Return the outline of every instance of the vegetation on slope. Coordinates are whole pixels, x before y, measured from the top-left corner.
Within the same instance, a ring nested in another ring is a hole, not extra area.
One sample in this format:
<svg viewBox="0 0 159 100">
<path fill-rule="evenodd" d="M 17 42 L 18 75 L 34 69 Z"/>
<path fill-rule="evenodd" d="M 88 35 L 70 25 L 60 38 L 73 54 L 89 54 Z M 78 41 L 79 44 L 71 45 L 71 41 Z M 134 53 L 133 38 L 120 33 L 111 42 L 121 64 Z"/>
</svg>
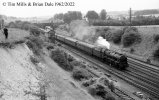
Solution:
<svg viewBox="0 0 159 100">
<path fill-rule="evenodd" d="M 63 50 L 62 50 L 58 47 L 53 47 L 55 48 L 50 50 L 51 54 L 50 52 L 50 57 L 63 69 L 70 72 L 74 80 L 82 82 L 82 85 L 86 87 L 87 87 L 88 93 L 90 93 L 92 96 L 100 98 L 103 100 L 115 100 L 115 99 L 111 93 L 108 93 L 115 90 L 113 82 L 109 82 L 109 80 L 106 81 L 108 81 L 107 85 L 105 81 L 105 86 L 103 82 L 103 85 L 99 83 L 95 82 L 96 80 L 93 79 L 91 73 L 88 72 L 87 68 L 87 64 L 85 62 L 81 61 L 78 60 L 74 58 L 74 57 L 67 53 Z M 92 81 L 90 80 L 94 80 L 95 81 Z"/>
</svg>

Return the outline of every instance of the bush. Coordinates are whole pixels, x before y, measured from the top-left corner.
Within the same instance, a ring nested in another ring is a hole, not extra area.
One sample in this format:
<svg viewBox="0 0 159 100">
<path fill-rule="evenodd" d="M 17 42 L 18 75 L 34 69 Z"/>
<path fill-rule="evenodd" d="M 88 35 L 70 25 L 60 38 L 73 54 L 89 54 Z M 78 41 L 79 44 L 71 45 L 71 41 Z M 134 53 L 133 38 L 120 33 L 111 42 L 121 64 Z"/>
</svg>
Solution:
<svg viewBox="0 0 159 100">
<path fill-rule="evenodd" d="M 81 62 L 76 60 L 72 61 L 70 64 L 73 66 L 80 66 L 81 64 Z"/>
<path fill-rule="evenodd" d="M 32 56 L 30 56 L 30 59 L 32 63 L 36 65 L 38 62 L 39 64 L 39 61 L 36 57 Z"/>
<path fill-rule="evenodd" d="M 59 43 L 56 45 L 61 46 L 63 45 Z"/>
<path fill-rule="evenodd" d="M 123 30 L 122 28 L 123 32 L 125 32 L 125 30 L 129 28 L 127 25 L 125 28 L 124 26 Z"/>
<path fill-rule="evenodd" d="M 108 86 L 109 88 L 112 92 L 115 91 L 115 86 L 113 82 L 114 81 L 110 81 Z"/>
<path fill-rule="evenodd" d="M 43 40 L 38 37 L 29 37 L 29 40 L 33 43 L 40 49 L 44 48 L 43 47 L 43 43 L 44 44 Z"/>
<path fill-rule="evenodd" d="M 137 32 L 138 34 L 138 29 L 135 27 L 126 27 L 122 30 L 126 30 L 124 32 L 128 33 L 134 31 L 132 32 Z"/>
<path fill-rule="evenodd" d="M 147 63 L 151 64 L 149 63 L 151 63 L 151 59 L 149 58 L 147 58 Z"/>
<path fill-rule="evenodd" d="M 86 67 L 85 63 L 80 61 L 76 60 L 74 58 L 71 60 L 74 60 L 69 63 L 73 66 L 75 66 L 81 68 L 86 68 Z"/>
<path fill-rule="evenodd" d="M 84 71 L 86 70 L 79 69 L 81 70 L 77 69 L 79 70 L 74 70 L 72 76 L 74 79 L 80 81 L 84 79 L 88 79 L 90 77 L 88 73 L 89 72 Z"/>
<path fill-rule="evenodd" d="M 25 40 L 18 40 L 20 41 L 15 41 L 14 44 L 21 44 L 25 42 Z"/>
<path fill-rule="evenodd" d="M 159 45 L 157 48 L 153 53 L 153 57 L 158 60 L 159 60 Z"/>
<path fill-rule="evenodd" d="M 34 54 L 39 56 L 40 54 L 40 49 L 38 49 L 36 45 L 32 42 L 31 41 L 27 41 L 26 44 L 33 52 Z"/>
<path fill-rule="evenodd" d="M 11 48 L 12 44 L 10 42 L 2 43 L 4 42 L 0 43 L 0 47 L 7 48 Z"/>
<path fill-rule="evenodd" d="M 71 62 L 75 60 L 71 55 L 67 55 L 69 56 L 67 58 L 69 62 Z"/>
<path fill-rule="evenodd" d="M 32 50 L 34 54 L 40 56 L 41 49 L 43 48 L 43 42 L 40 38 L 34 37 L 29 37 L 27 38 L 28 40 L 26 43 L 27 46 Z"/>
<path fill-rule="evenodd" d="M 92 96 L 98 96 L 104 98 L 105 98 L 107 93 L 108 93 L 105 89 L 105 87 L 99 84 L 96 85 L 91 87 L 90 87 L 88 91 Z"/>
<path fill-rule="evenodd" d="M 54 48 L 54 46 L 50 46 L 52 45 L 48 46 L 47 45 L 47 50 L 55 49 Z"/>
<path fill-rule="evenodd" d="M 119 44 L 121 41 L 122 35 L 124 34 L 123 30 L 120 30 L 112 29 L 105 32 L 105 37 L 107 41 L 111 41 L 116 44 Z"/>
<path fill-rule="evenodd" d="M 159 34 L 154 34 L 153 38 L 154 36 L 154 43 L 157 43 L 159 40 Z"/>
<path fill-rule="evenodd" d="M 108 30 L 105 34 L 105 39 L 108 41 L 112 41 L 113 40 L 112 36 L 113 38 L 113 30 Z"/>
<path fill-rule="evenodd" d="M 105 39 L 106 38 L 105 33 L 109 30 L 111 29 L 107 27 L 104 28 L 99 28 L 101 29 L 97 28 L 96 31 L 96 33 L 99 35 L 96 37 L 100 36 L 104 38 Z"/>
<path fill-rule="evenodd" d="M 125 33 L 121 30 L 117 30 L 113 33 L 112 37 L 112 41 L 116 44 L 119 44 L 121 41 L 122 35 Z"/>
<path fill-rule="evenodd" d="M 73 70 L 73 66 L 71 66 L 67 58 L 67 54 L 65 53 L 63 53 L 65 52 L 59 49 L 55 49 L 57 50 L 53 50 L 51 53 L 50 57 L 57 63 L 58 63 L 58 65 L 62 68 L 67 71 L 72 71 Z"/>
<path fill-rule="evenodd" d="M 134 44 L 135 43 L 140 43 L 141 42 L 141 38 L 140 34 L 134 31 L 130 31 L 125 33 L 124 34 L 122 37 L 122 42 L 124 47 L 128 47 Z"/>
<path fill-rule="evenodd" d="M 91 79 L 86 81 L 81 84 L 86 87 L 93 85 L 96 81 L 96 79 L 92 79 L 91 77 Z"/>
<path fill-rule="evenodd" d="M 130 53 L 134 53 L 135 52 L 134 48 L 131 48 L 130 51 Z"/>
</svg>

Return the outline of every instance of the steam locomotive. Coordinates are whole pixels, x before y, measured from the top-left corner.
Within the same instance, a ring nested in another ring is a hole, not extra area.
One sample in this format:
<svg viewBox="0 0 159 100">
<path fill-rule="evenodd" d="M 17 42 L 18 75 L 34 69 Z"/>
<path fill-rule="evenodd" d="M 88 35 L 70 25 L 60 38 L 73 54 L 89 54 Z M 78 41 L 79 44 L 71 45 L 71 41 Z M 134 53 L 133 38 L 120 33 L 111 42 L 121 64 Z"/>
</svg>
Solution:
<svg viewBox="0 0 159 100">
<path fill-rule="evenodd" d="M 127 68 L 128 67 L 127 58 L 125 55 L 115 52 L 105 48 L 100 48 L 90 44 L 80 41 L 77 40 L 69 37 L 61 36 L 63 35 L 57 35 L 56 33 L 55 38 L 56 40 L 60 42 L 62 42 L 73 47 L 83 51 L 90 55 L 91 55 L 100 59 L 106 63 L 106 64 L 114 67 L 120 70 L 123 70 Z"/>
</svg>

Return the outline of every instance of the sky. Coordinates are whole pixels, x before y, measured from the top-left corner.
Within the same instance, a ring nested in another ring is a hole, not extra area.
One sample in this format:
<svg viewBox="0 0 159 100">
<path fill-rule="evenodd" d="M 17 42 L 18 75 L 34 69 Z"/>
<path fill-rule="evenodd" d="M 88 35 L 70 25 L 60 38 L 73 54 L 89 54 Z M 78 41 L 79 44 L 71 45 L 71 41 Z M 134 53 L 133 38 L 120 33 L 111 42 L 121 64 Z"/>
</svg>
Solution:
<svg viewBox="0 0 159 100">
<path fill-rule="evenodd" d="M 105 9 L 107 12 L 112 11 L 128 11 L 130 7 L 134 10 L 153 9 L 159 9 L 159 0 L 0 0 L 0 14 L 17 17 L 31 17 L 48 16 L 52 16 L 57 13 L 65 13 L 68 11 L 80 11 L 83 13 L 87 13 L 87 11 L 92 10 L 94 10 L 99 13 L 102 9 Z M 57 4 L 61 3 L 62 1 L 64 4 L 64 5 L 69 3 L 73 6 L 60 6 Z M 16 4 L 20 2 L 22 2 L 27 5 L 19 6 Z M 41 6 L 36 6 L 32 4 L 35 3 L 41 4 Z M 47 5 L 48 4 L 51 2 L 52 6 L 45 5 L 45 1 Z M 31 4 L 29 7 L 28 3 L 32 3 Z"/>
</svg>

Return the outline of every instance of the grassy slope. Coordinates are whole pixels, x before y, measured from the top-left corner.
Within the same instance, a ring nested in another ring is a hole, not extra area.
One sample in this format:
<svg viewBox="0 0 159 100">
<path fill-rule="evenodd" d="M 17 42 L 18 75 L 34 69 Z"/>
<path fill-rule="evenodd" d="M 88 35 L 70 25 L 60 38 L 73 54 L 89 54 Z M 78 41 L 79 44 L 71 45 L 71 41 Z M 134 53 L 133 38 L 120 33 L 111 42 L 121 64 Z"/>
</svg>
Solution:
<svg viewBox="0 0 159 100">
<path fill-rule="evenodd" d="M 152 56 L 151 55 L 152 53 L 155 48 L 156 45 L 153 43 L 153 35 L 155 34 L 159 34 L 159 28 L 138 28 L 139 31 L 142 35 L 143 41 L 139 44 L 135 46 L 134 47 L 136 51 L 136 54 L 146 57 Z"/>
<path fill-rule="evenodd" d="M 155 34 L 159 34 L 159 27 L 149 27 L 143 26 L 145 27 L 137 27 L 139 32 L 140 33 L 142 38 L 142 42 L 139 44 L 132 45 L 132 46 L 127 48 L 123 48 L 123 46 L 121 45 L 116 45 L 113 43 L 109 43 L 111 44 L 110 49 L 116 51 L 120 52 L 127 51 L 125 52 L 130 52 L 131 47 L 132 48 L 136 51 L 133 53 L 133 57 L 134 56 L 140 59 L 146 61 L 149 57 L 149 59 L 153 59 L 152 54 L 156 48 L 157 46 L 158 45 L 153 42 L 153 35 Z M 115 29 L 121 29 L 124 27 L 116 26 L 108 26 L 108 27 L 112 29 L 112 28 Z M 98 29 L 102 28 L 107 27 L 107 26 L 93 26 L 92 29 Z M 159 62 L 155 61 L 152 62 L 159 65 Z"/>
<path fill-rule="evenodd" d="M 135 51 L 133 54 L 136 54 L 134 55 L 139 56 L 139 58 L 145 61 L 149 58 L 152 59 L 153 59 L 152 54 L 156 48 L 157 44 L 156 45 L 153 41 L 153 35 L 155 34 L 159 34 L 159 26 L 158 28 L 156 27 L 138 27 L 138 30 L 141 35 L 142 39 L 142 42 L 139 44 L 137 44 L 127 48 L 123 48 L 122 45 L 118 46 L 113 44 L 111 45 L 111 49 L 121 51 L 125 51 L 129 52 L 132 47 Z M 153 63 L 157 64 L 158 63 L 159 65 L 159 62 L 154 61 L 156 62 Z M 114 27 L 112 28 L 117 28 L 115 27 Z"/>
<path fill-rule="evenodd" d="M 8 31 L 8 40 L 5 41 L 8 41 L 9 42 L 21 39 L 27 36 L 29 36 L 29 32 L 27 31 L 22 30 L 13 28 L 9 28 Z M 0 42 L 4 42 L 5 40 L 5 36 L 4 35 L 1 30 L 0 32 Z"/>
</svg>

